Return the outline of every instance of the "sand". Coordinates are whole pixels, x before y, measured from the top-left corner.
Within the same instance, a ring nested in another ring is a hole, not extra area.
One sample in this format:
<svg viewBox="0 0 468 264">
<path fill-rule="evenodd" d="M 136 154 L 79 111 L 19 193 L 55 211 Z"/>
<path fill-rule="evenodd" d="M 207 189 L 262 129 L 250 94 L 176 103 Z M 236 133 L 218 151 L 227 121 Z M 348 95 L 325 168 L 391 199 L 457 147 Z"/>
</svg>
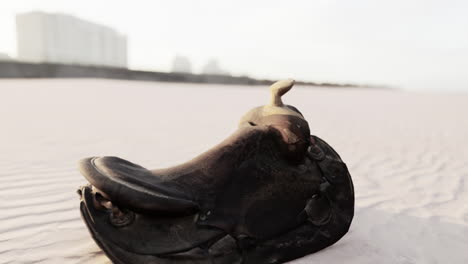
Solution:
<svg viewBox="0 0 468 264">
<path fill-rule="evenodd" d="M 80 158 L 97 155 L 116 155 L 150 168 L 164 167 L 185 161 L 214 145 L 234 131 L 241 115 L 252 107 L 267 103 L 269 98 L 267 87 L 179 84 L 82 79 L 31 80 L 0 80 L 0 263 L 109 263 L 107 259 L 90 237 L 79 215 L 79 201 L 75 189 L 86 182 L 77 169 L 77 162 Z M 292 263 L 360 263 L 468 263 L 468 95 L 454 94 L 428 94 L 386 90 L 295 87 L 283 100 L 298 107 L 308 120 L 313 134 L 322 137 L 338 151 L 348 166 L 354 181 L 356 196 L 356 214 L 349 233 L 336 244 L 320 252 L 295 261 Z"/>
</svg>

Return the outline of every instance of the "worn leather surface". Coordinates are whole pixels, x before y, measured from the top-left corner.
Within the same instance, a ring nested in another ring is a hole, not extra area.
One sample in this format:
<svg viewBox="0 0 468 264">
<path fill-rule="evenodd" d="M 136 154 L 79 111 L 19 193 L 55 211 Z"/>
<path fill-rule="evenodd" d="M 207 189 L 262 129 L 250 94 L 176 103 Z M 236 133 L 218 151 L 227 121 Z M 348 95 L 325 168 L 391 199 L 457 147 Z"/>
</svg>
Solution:
<svg viewBox="0 0 468 264">
<path fill-rule="evenodd" d="M 167 169 L 149 170 L 141 166 L 116 157 L 87 158 L 80 162 L 80 170 L 93 187 L 88 186 L 81 189 L 81 212 L 94 239 L 115 263 L 278 263 L 290 260 L 315 252 L 336 242 L 348 231 L 354 212 L 354 190 L 349 172 L 339 156 L 330 146 L 318 137 L 310 136 L 307 122 L 295 116 L 269 116 L 246 126 L 242 126 L 232 135 L 218 145 L 190 161 Z M 107 207 L 99 205 L 103 200 Z"/>
</svg>

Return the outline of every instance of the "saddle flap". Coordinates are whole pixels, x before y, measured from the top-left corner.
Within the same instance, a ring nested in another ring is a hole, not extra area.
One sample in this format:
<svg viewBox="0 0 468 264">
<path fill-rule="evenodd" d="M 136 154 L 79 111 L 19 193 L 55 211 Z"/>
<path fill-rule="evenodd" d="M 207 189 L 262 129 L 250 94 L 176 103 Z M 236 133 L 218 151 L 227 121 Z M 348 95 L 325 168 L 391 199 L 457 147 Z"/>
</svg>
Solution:
<svg viewBox="0 0 468 264">
<path fill-rule="evenodd" d="M 94 194 L 91 187 L 83 187 L 81 191 L 82 197 L 81 212 L 88 226 L 93 232 L 93 236 L 98 236 L 101 240 L 110 242 L 130 252 L 141 254 L 150 254 L 155 255 L 170 254 L 187 251 L 213 239 L 222 237 L 226 234 L 222 230 L 208 227 L 200 228 L 196 225 L 197 215 L 182 216 L 176 217 L 166 217 L 143 214 L 131 212 L 122 212 L 129 215 L 125 224 L 121 225 L 116 225 L 113 218 L 120 216 L 115 216 L 111 210 L 99 210 L 93 205 L 94 201 Z"/>
</svg>

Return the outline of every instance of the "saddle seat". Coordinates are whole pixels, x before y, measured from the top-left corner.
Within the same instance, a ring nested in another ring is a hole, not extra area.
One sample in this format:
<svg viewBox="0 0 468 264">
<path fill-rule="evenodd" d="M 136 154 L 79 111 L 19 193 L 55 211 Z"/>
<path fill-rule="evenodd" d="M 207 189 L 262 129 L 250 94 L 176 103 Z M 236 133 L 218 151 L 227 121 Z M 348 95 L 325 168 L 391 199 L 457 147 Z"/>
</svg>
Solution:
<svg viewBox="0 0 468 264">
<path fill-rule="evenodd" d="M 120 158 L 111 156 L 93 157 L 81 160 L 79 166 L 81 172 L 90 183 L 93 186 L 106 198 L 118 205 L 129 208 L 135 211 L 150 213 L 183 214 L 189 214 L 198 210 L 198 206 L 191 196 L 191 192 L 185 190 L 177 183 L 168 179 L 164 175 L 170 174 L 169 172 L 163 173 L 156 173 L 141 166 Z"/>
</svg>

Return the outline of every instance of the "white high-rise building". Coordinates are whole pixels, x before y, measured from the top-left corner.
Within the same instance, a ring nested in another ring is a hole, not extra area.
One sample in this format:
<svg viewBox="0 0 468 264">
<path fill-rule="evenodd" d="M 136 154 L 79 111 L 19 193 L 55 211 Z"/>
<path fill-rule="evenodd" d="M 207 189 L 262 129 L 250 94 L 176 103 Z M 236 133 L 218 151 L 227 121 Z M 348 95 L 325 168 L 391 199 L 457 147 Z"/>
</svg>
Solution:
<svg viewBox="0 0 468 264">
<path fill-rule="evenodd" d="M 203 73 L 205 74 L 224 75 L 229 75 L 229 73 L 221 68 L 218 61 L 215 59 L 210 59 L 205 65 L 203 68 Z"/>
<path fill-rule="evenodd" d="M 172 68 L 172 72 L 181 73 L 190 73 L 192 72 L 192 68 L 190 60 L 186 57 L 178 55 L 174 57 L 173 62 Z"/>
<path fill-rule="evenodd" d="M 86 21 L 73 16 L 62 14 L 52 14 L 41 12 L 29 12 L 31 13 L 18 14 L 16 17 L 18 59 L 22 61 L 91 65 L 97 65 L 127 68 L 127 38 L 110 27 L 105 26 Z"/>
</svg>

